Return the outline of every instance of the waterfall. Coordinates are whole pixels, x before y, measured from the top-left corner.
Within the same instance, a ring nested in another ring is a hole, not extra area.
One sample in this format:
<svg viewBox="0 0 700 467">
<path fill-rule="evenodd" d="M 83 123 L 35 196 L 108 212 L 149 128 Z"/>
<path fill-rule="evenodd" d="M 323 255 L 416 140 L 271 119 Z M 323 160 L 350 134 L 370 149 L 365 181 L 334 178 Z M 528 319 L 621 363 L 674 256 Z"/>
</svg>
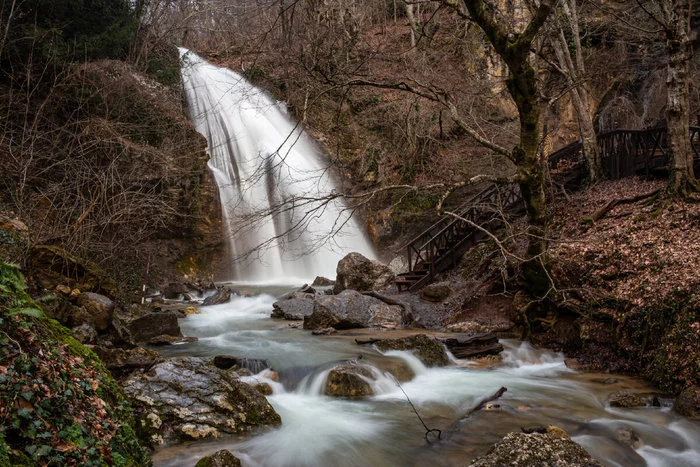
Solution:
<svg viewBox="0 0 700 467">
<path fill-rule="evenodd" d="M 190 118 L 197 129 L 208 141 L 209 167 L 219 188 L 225 232 L 231 256 L 232 280 L 259 283 L 283 283 L 307 281 L 318 275 L 334 278 L 337 262 L 349 252 L 355 251 L 374 259 L 373 250 L 351 212 L 340 198 L 328 199 L 336 191 L 328 169 L 317 147 L 301 128 L 285 115 L 284 105 L 276 102 L 232 70 L 214 66 L 190 51 L 180 48 L 182 81 Z"/>
</svg>

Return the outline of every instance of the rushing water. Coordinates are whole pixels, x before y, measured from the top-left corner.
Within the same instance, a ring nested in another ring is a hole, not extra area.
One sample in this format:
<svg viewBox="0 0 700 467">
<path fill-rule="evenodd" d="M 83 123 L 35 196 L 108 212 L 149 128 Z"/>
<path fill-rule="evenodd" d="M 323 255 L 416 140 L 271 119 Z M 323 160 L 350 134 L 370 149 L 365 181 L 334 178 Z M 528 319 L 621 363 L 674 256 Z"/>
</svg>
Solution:
<svg viewBox="0 0 700 467">
<path fill-rule="evenodd" d="M 198 131 L 207 138 L 210 169 L 218 185 L 225 229 L 232 257 L 232 280 L 277 283 L 292 279 L 293 283 L 313 280 L 311 273 L 334 278 L 337 262 L 349 252 L 359 252 L 370 258 L 375 257 L 372 248 L 341 198 L 332 199 L 336 189 L 316 146 L 306 134 L 286 116 L 283 105 L 275 102 L 232 70 L 214 66 L 186 49 L 180 49 L 182 61 L 182 81 L 190 117 Z"/>
<path fill-rule="evenodd" d="M 163 449 L 154 455 L 156 466 L 192 466 L 199 457 L 221 449 L 229 449 L 248 466 L 351 466 L 466 465 L 473 458 L 484 453 L 505 434 L 525 426 L 554 424 L 564 429 L 596 458 L 610 466 L 700 466 L 700 424 L 675 415 L 667 408 L 613 409 L 606 405 L 608 394 L 621 389 L 652 390 L 636 379 L 620 376 L 610 385 L 611 376 L 576 373 L 565 367 L 562 356 L 536 350 L 524 343 L 506 341 L 503 362 L 486 369 L 471 362 L 455 360 L 453 365 L 441 368 L 427 368 L 408 352 L 380 353 L 367 346 L 357 346 L 353 339 L 367 331 L 338 336 L 311 336 L 309 332 L 290 327 L 289 322 L 269 319 L 274 296 L 266 294 L 247 297 L 235 297 L 227 304 L 202 308 L 202 314 L 189 316 L 180 322 L 184 334 L 199 337 L 198 342 L 168 347 L 167 354 L 208 356 L 226 354 L 266 359 L 279 374 L 279 382 L 271 380 L 267 369 L 247 380 L 268 382 L 275 392 L 267 398 L 282 417 L 282 426 L 244 437 L 231 437 Z M 322 394 L 325 375 L 334 362 L 350 358 L 370 367 L 374 376 L 371 381 L 376 396 L 361 400 L 331 398 Z M 478 411 L 466 420 L 460 417 L 483 398 L 492 394 L 501 386 L 507 387 L 507 392 L 487 410 Z M 407 402 L 407 395 L 429 427 L 442 430 L 442 441 L 428 445 L 424 439 L 425 430 Z M 398 366 L 410 367 L 415 376 L 399 385 L 383 370 Z M 631 446 L 619 440 L 631 431 L 640 439 Z"/>
</svg>

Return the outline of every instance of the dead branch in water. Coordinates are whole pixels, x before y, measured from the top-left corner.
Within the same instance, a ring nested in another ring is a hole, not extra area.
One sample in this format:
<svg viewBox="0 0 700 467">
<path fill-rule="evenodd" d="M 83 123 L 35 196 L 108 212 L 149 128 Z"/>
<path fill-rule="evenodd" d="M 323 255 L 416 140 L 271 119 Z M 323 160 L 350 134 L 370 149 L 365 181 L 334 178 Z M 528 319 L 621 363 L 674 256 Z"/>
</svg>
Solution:
<svg viewBox="0 0 700 467">
<path fill-rule="evenodd" d="M 507 391 L 507 387 L 502 387 L 492 395 L 482 400 L 476 405 L 468 411 L 462 416 L 461 415 L 460 420 L 467 418 L 476 412 L 484 408 L 488 402 L 490 402 L 499 398 Z"/>
</svg>

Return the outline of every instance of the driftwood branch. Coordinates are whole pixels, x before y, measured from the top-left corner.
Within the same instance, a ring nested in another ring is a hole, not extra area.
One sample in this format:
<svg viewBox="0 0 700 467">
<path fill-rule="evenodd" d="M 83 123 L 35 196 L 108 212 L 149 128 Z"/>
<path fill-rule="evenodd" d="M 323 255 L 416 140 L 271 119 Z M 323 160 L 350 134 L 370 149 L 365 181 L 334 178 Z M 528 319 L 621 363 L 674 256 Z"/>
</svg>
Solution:
<svg viewBox="0 0 700 467">
<path fill-rule="evenodd" d="M 448 433 L 453 433 L 458 429 L 458 425 L 463 421 L 475 413 L 485 408 L 487 403 L 499 398 L 507 391 L 507 387 L 501 387 L 500 389 L 490 396 L 487 397 L 478 402 L 475 406 L 468 410 L 465 414 L 458 418 L 455 422 L 450 425 L 446 431 Z"/>
<path fill-rule="evenodd" d="M 490 402 L 499 398 L 507 391 L 507 387 L 502 387 L 492 395 L 488 397 L 483 399 L 476 405 L 469 410 L 462 416 L 461 415 L 460 420 L 467 418 L 476 412 L 484 408 L 488 402 Z"/>
</svg>

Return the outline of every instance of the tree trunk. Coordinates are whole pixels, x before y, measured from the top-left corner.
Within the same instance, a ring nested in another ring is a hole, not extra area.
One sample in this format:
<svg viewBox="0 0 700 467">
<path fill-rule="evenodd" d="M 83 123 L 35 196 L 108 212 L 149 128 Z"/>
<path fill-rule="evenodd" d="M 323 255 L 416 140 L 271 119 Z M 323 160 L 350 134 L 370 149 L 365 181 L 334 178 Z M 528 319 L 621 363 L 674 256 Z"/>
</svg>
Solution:
<svg viewBox="0 0 700 467">
<path fill-rule="evenodd" d="M 574 53 L 572 53 L 564 31 L 564 27 L 560 21 L 556 29 L 551 36 L 551 43 L 559 64 L 559 71 L 563 74 L 571 88 L 572 103 L 576 112 L 579 126 L 579 132 L 583 148 L 584 158 L 587 165 L 588 184 L 596 184 L 600 171 L 600 155 L 592 116 L 589 95 L 585 85 L 585 67 L 579 33 L 578 16 L 576 8 L 576 3 L 569 0 L 565 0 L 561 2 L 563 12 L 568 24 L 568 28 L 573 39 Z"/>
<path fill-rule="evenodd" d="M 692 55 L 691 45 L 688 35 L 691 12 L 691 0 L 671 0 L 671 17 L 666 30 L 667 38 L 666 42 L 668 58 L 667 73 L 667 109 L 666 114 L 670 144 L 670 172 L 668 188 L 669 193 L 683 196 L 691 189 L 697 189 L 697 184 L 693 170 L 693 158 L 690 144 L 689 123 L 688 85 L 689 73 L 689 62 Z"/>
<path fill-rule="evenodd" d="M 546 270 L 547 230 L 545 183 L 543 160 L 539 157 L 540 117 L 541 112 L 535 70 L 527 63 L 524 67 L 509 67 L 508 89 L 518 108 L 520 121 L 520 141 L 513 152 L 517 168 L 517 179 L 526 208 L 528 223 L 527 233 L 528 237 L 523 274 L 526 287 L 531 294 L 536 297 L 544 295 L 550 286 Z"/>
<path fill-rule="evenodd" d="M 414 12 L 413 8 L 413 4 L 410 4 L 404 1 L 406 15 L 410 25 L 410 44 L 413 50 L 416 46 L 416 25 Z"/>
<path fill-rule="evenodd" d="M 521 33 L 514 34 L 504 29 L 496 18 L 490 12 L 483 0 L 462 0 L 472 20 L 480 26 L 491 44 L 508 67 L 507 88 L 518 109 L 520 124 L 520 142 L 513 150 L 512 156 L 517 168 L 517 179 L 526 207 L 528 223 L 528 239 L 523 271 L 524 287 L 533 298 L 542 298 L 550 288 L 546 254 L 547 250 L 547 219 L 543 160 L 539 157 L 540 117 L 541 111 L 536 72 L 530 62 L 531 47 L 533 41 L 552 11 L 555 0 L 541 0 L 533 12 L 530 21 Z"/>
<path fill-rule="evenodd" d="M 579 131 L 583 148 L 583 152 L 587 167 L 588 183 L 592 185 L 596 183 L 600 172 L 600 154 L 592 115 L 590 111 L 590 103 L 588 93 L 582 86 L 572 91 L 572 100 L 578 119 Z"/>
</svg>

